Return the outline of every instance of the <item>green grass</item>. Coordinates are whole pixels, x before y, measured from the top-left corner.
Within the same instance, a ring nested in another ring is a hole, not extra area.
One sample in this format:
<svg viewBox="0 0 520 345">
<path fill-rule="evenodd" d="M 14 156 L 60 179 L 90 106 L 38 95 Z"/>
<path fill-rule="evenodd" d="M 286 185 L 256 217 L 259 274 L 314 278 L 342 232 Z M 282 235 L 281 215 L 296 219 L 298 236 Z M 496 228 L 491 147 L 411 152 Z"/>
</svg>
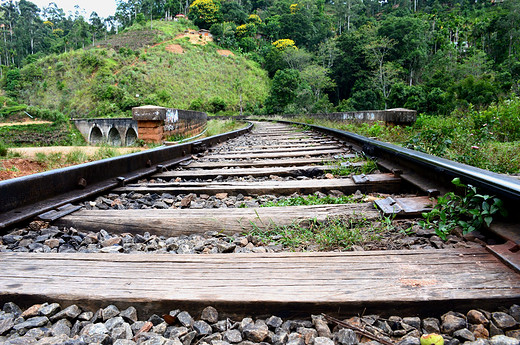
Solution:
<svg viewBox="0 0 520 345">
<path fill-rule="evenodd" d="M 92 160 L 98 160 L 115 157 L 119 155 L 117 150 L 107 145 L 102 145 L 97 151 L 92 158 L 94 159 Z"/>
<path fill-rule="evenodd" d="M 376 241 L 380 240 L 382 233 L 391 230 L 391 226 L 384 222 L 378 222 L 374 223 L 362 217 L 344 218 L 346 217 L 332 217 L 323 222 L 319 222 L 313 219 L 303 222 L 286 226 L 280 226 L 272 225 L 266 230 L 255 227 L 248 235 L 254 236 L 262 243 L 266 245 L 275 244 L 281 244 L 287 249 L 294 251 L 319 250 L 327 251 L 334 250 L 347 250 L 351 249 L 353 245 L 358 245 L 370 241 Z"/>
<path fill-rule="evenodd" d="M 238 121 L 234 119 L 222 120 L 217 120 L 209 118 L 207 124 L 207 129 L 205 133 L 204 137 L 209 137 L 215 135 L 224 133 L 246 127 L 246 123 L 242 121 Z"/>
<path fill-rule="evenodd" d="M 35 160 L 39 163 L 43 164 L 47 169 L 53 169 L 61 167 L 64 163 L 63 162 L 64 158 L 62 153 L 58 152 L 46 154 L 42 152 L 37 152 L 35 155 Z"/>
<path fill-rule="evenodd" d="M 115 50 L 108 47 L 73 51 L 57 55 L 50 55 L 22 68 L 18 92 L 18 102 L 71 115 L 75 117 L 113 117 L 130 116 L 132 107 L 149 104 L 174 108 L 233 113 L 240 109 L 240 95 L 245 109 L 250 110 L 262 104 L 267 96 L 269 85 L 267 73 L 256 63 L 240 55 L 224 57 L 217 53 L 218 46 L 211 43 L 204 46 L 194 45 L 181 39 L 177 40 L 170 39 L 186 27 L 178 23 L 169 23 L 153 22 L 159 33 L 155 40 L 161 43 L 155 46 L 134 50 L 123 48 Z M 166 47 L 171 44 L 180 44 L 184 50 L 184 54 L 178 54 L 167 51 Z M 127 30 L 128 39 L 138 39 L 139 35 L 131 36 L 141 28 L 134 27 Z M 214 103 L 219 98 L 223 101 Z"/>
<path fill-rule="evenodd" d="M 355 197 L 351 195 L 337 197 L 326 195 L 328 196 L 321 196 L 314 194 L 312 195 L 283 198 L 275 202 L 268 202 L 261 205 L 261 207 L 289 206 L 300 206 L 313 205 L 336 204 L 340 204 L 357 203 L 362 202 L 363 197 Z"/>
<path fill-rule="evenodd" d="M 107 145 L 104 145 L 99 147 L 93 155 L 88 155 L 80 149 L 76 149 L 66 154 L 59 152 L 55 152 L 46 154 L 42 152 L 37 152 L 35 155 L 35 160 L 44 165 L 46 169 L 54 169 L 67 166 L 74 165 L 96 160 L 115 157 L 121 155 L 118 150 Z M 139 150 L 134 151 L 138 152 Z"/>
<path fill-rule="evenodd" d="M 75 149 L 65 155 L 65 164 L 70 164 L 74 165 L 75 164 L 79 164 L 88 161 L 89 159 L 88 155 L 86 153 L 79 149 Z"/>
</svg>

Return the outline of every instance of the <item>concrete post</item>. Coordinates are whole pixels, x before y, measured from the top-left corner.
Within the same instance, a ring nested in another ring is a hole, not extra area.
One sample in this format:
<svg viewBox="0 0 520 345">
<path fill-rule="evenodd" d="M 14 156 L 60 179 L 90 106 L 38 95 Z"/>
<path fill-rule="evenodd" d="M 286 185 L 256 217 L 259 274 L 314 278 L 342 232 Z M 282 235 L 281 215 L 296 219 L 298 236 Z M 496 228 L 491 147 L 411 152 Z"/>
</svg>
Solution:
<svg viewBox="0 0 520 345">
<path fill-rule="evenodd" d="M 132 118 L 137 121 L 138 127 L 138 138 L 146 142 L 157 143 L 162 143 L 164 130 L 164 122 L 166 118 L 166 108 L 157 106 L 152 106 L 148 105 L 146 106 L 136 107 L 132 108 Z"/>
<path fill-rule="evenodd" d="M 161 143 L 169 137 L 177 135 L 187 137 L 195 135 L 203 131 L 207 123 L 207 114 L 200 112 L 160 107 L 147 105 L 149 106 L 136 107 L 132 109 L 133 119 L 137 121 L 138 129 L 138 137 L 146 142 Z"/>
</svg>

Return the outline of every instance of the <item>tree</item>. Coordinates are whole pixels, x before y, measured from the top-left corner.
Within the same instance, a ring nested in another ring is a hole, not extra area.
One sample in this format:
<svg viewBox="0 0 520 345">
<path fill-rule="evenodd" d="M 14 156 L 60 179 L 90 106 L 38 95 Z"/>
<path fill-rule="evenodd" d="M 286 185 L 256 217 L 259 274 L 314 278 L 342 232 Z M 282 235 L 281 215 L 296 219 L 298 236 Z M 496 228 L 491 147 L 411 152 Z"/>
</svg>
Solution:
<svg viewBox="0 0 520 345">
<path fill-rule="evenodd" d="M 392 86 L 397 80 L 396 78 L 400 70 L 400 66 L 393 62 L 386 61 L 386 59 L 389 54 L 390 50 L 395 44 L 392 40 L 385 37 L 374 37 L 365 47 L 368 60 L 374 69 L 374 82 L 377 87 L 382 93 L 385 105 L 385 110 L 387 107 L 387 100 L 391 92 Z"/>
<path fill-rule="evenodd" d="M 34 54 L 35 50 L 36 41 L 42 39 L 36 35 L 39 26 L 42 22 L 39 16 L 39 8 L 34 4 L 25 0 L 19 0 L 18 6 L 20 13 L 20 17 L 15 28 L 15 34 L 18 38 L 18 44 L 17 48 L 19 55 Z"/>
<path fill-rule="evenodd" d="M 267 112 L 269 114 L 283 113 L 287 105 L 295 101 L 297 90 L 300 84 L 300 79 L 299 72 L 293 69 L 285 69 L 283 70 L 278 70 L 275 74 L 272 83 L 269 95 L 265 103 Z"/>
<path fill-rule="evenodd" d="M 234 48 L 236 45 L 236 38 L 235 36 L 236 24 L 229 22 L 224 22 L 222 23 L 218 23 L 214 24 L 210 27 L 210 31 L 213 36 L 214 40 L 221 46 L 229 48 Z"/>
<path fill-rule="evenodd" d="M 196 25 L 200 27 L 205 29 L 209 29 L 212 25 L 221 21 L 221 16 L 220 9 L 221 5 L 218 0 L 195 0 L 189 7 L 189 19 L 193 20 Z"/>
<path fill-rule="evenodd" d="M 421 68 L 426 61 L 427 55 L 427 44 L 428 40 L 427 35 L 428 24 L 421 18 L 408 16 L 402 17 L 390 16 L 383 21 L 378 29 L 378 36 L 386 37 L 392 41 L 393 45 L 389 52 L 389 60 L 395 61 L 408 70 L 408 83 L 410 86 L 414 84 L 419 80 Z"/>
<path fill-rule="evenodd" d="M 310 87 L 312 94 L 313 103 L 317 103 L 322 97 L 324 91 L 328 90 L 334 87 L 335 85 L 334 81 L 329 77 L 329 70 L 321 66 L 317 65 L 310 65 L 301 70 L 300 76 L 303 82 Z"/>
<path fill-rule="evenodd" d="M 368 37 L 366 25 L 357 30 L 345 31 L 337 40 L 338 55 L 332 68 L 332 75 L 337 85 L 336 93 L 338 101 L 341 99 L 347 99 L 351 97 L 356 81 L 361 80 L 365 80 L 369 78 L 370 70 L 366 57 L 365 45 L 368 44 Z"/>
<path fill-rule="evenodd" d="M 320 44 L 316 53 L 317 60 L 322 66 L 322 67 L 330 69 L 334 66 L 334 63 L 337 58 L 339 54 L 339 50 L 337 46 L 337 39 L 329 39 Z"/>
<path fill-rule="evenodd" d="M 92 41 L 92 45 L 95 45 L 95 41 L 97 36 L 102 34 L 104 30 L 104 24 L 103 22 L 96 12 L 92 12 L 89 20 L 91 25 Z"/>
<path fill-rule="evenodd" d="M 221 7 L 222 17 L 223 22 L 233 22 L 239 25 L 245 24 L 247 19 L 247 14 L 239 4 L 235 2 L 224 2 Z"/>
<path fill-rule="evenodd" d="M 81 15 L 79 17 L 75 19 L 71 30 L 68 35 L 70 41 L 75 49 L 79 48 L 83 48 L 90 43 L 89 42 L 90 35 L 88 22 L 87 24 Z"/>
<path fill-rule="evenodd" d="M 335 21 L 337 24 L 336 31 L 340 36 L 344 30 L 348 31 L 353 28 L 353 17 L 359 16 L 359 13 L 363 7 L 363 2 L 360 0 L 342 0 L 334 2 L 334 7 Z"/>
<path fill-rule="evenodd" d="M 298 49 L 295 47 L 288 47 L 282 51 L 282 57 L 285 62 L 289 68 L 301 71 L 309 65 L 313 58 L 312 54 L 303 49 Z"/>
</svg>

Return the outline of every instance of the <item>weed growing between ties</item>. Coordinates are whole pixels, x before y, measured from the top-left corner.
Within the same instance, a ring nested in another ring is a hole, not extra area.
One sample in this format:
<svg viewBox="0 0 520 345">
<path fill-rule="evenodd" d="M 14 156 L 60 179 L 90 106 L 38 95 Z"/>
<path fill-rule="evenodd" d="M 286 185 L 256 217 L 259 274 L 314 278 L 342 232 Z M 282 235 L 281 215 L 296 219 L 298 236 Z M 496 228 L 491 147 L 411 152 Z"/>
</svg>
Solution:
<svg viewBox="0 0 520 345">
<path fill-rule="evenodd" d="M 418 223 L 425 228 L 435 229 L 436 234 L 444 240 L 455 228 L 460 227 L 464 235 L 465 234 L 491 224 L 494 218 L 499 215 L 506 216 L 507 212 L 504 208 L 501 200 L 493 196 L 479 194 L 476 188 L 470 185 L 462 184 L 459 178 L 455 178 L 451 182 L 459 188 L 463 189 L 463 196 L 450 192 L 438 198 L 436 206 L 429 213 L 422 213 L 425 220 Z"/>
<path fill-rule="evenodd" d="M 313 195 L 282 198 L 275 202 L 271 201 L 264 203 L 260 207 L 295 206 L 319 205 L 332 204 L 341 204 L 358 203 L 363 202 L 364 195 L 359 196 L 357 195 L 349 195 L 336 197 L 328 195 L 324 196 L 313 194 Z"/>
<path fill-rule="evenodd" d="M 336 176 L 350 176 L 356 174 L 369 174 L 373 173 L 378 170 L 377 162 L 373 159 L 363 156 L 357 155 L 356 157 L 350 158 L 342 158 L 339 160 L 328 162 L 328 164 L 335 167 L 327 172 L 329 172 Z M 364 162 L 364 164 L 354 164 Z"/>
<path fill-rule="evenodd" d="M 351 218 L 343 217 L 331 217 L 322 222 L 312 219 L 286 226 L 279 226 L 272 224 L 268 225 L 267 229 L 263 229 L 253 224 L 253 230 L 248 233 L 259 241 L 265 244 L 283 245 L 287 249 L 293 251 L 304 251 L 319 250 L 323 251 L 338 250 L 344 251 L 351 250 L 353 245 L 359 245 L 365 242 L 376 241 L 380 240 L 383 233 L 392 229 L 391 222 L 387 222 L 383 221 L 375 223 L 361 216 L 356 216 Z"/>
</svg>

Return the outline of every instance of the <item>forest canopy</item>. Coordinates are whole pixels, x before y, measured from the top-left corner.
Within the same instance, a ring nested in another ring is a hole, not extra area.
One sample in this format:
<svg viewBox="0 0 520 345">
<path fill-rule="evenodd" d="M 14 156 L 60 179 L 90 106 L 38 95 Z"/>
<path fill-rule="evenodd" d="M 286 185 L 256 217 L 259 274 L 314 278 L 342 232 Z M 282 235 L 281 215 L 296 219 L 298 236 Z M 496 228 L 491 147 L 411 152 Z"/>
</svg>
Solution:
<svg viewBox="0 0 520 345">
<path fill-rule="evenodd" d="M 272 81 L 266 100 L 255 105 L 254 111 L 260 113 L 307 113 L 404 107 L 432 114 L 450 114 L 454 109 L 472 106 L 478 109 L 519 93 L 520 63 L 520 0 L 451 0 L 363 0 L 119 0 L 115 16 L 101 18 L 94 11 L 87 19 L 79 11 L 67 15 L 53 3 L 42 10 L 28 0 L 3 1 L 0 10 L 0 65 L 7 95 L 15 97 L 21 68 L 45 56 L 93 46 L 107 37 L 139 25 L 144 27 L 152 24 L 151 19 L 168 21 L 183 13 L 197 26 L 210 30 L 219 46 L 233 51 L 259 63 L 268 73 Z"/>
</svg>

